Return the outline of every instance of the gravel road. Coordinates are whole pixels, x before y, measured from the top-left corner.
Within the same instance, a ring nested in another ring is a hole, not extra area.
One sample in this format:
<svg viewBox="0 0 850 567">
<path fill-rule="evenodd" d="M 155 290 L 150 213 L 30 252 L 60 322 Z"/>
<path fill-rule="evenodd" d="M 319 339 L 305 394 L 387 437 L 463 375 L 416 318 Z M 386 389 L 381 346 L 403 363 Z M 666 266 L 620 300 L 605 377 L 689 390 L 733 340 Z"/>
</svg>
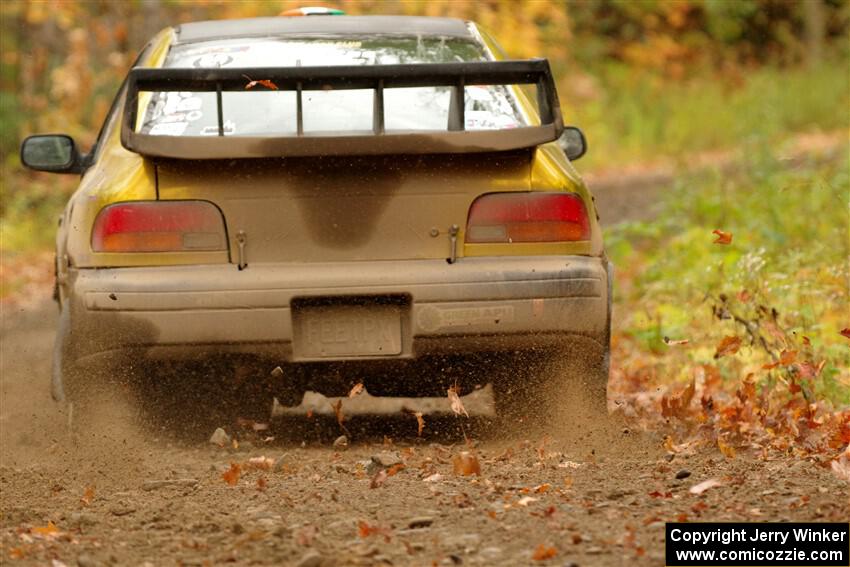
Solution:
<svg viewBox="0 0 850 567">
<path fill-rule="evenodd" d="M 204 440 L 176 441 L 174 434 L 133 426 L 122 403 L 107 399 L 99 416 L 74 438 L 67 433 L 64 413 L 48 396 L 49 363 L 55 312 L 47 302 L 30 307 L 3 307 L 0 377 L 0 563 L 8 565 L 200 565 L 239 564 L 316 566 L 353 565 L 663 565 L 665 521 L 847 520 L 850 501 L 847 485 L 814 464 L 788 458 L 764 461 L 742 451 L 732 460 L 712 451 L 670 455 L 662 448 L 661 433 L 636 433 L 626 424 L 610 424 L 584 439 L 556 423 L 543 432 L 498 431 L 487 418 L 470 419 L 427 413 L 421 439 L 413 415 L 369 413 L 369 400 L 350 407 L 348 447 L 332 445 L 340 432 L 331 411 L 285 417 L 266 432 L 242 431 L 239 445 L 220 448 Z M 699 484 L 713 478 L 717 485 L 696 495 Z"/>
</svg>

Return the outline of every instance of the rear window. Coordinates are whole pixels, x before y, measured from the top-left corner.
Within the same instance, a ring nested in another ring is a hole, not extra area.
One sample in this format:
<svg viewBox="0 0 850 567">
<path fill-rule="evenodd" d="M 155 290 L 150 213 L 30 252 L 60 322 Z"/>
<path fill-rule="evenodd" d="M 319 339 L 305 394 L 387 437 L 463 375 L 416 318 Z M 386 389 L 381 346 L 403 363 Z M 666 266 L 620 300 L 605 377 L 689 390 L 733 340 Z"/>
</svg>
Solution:
<svg viewBox="0 0 850 567">
<path fill-rule="evenodd" d="M 371 37 L 358 39 L 234 39 L 176 45 L 171 50 L 163 66 L 173 68 L 257 68 L 256 72 L 245 78 L 246 82 L 264 80 L 261 67 L 404 64 L 409 63 L 440 63 L 488 60 L 478 43 L 460 39 L 426 38 Z M 295 135 L 297 127 L 295 92 L 289 91 L 266 91 L 262 92 L 224 92 L 222 100 L 225 135 Z M 159 92 L 153 94 L 144 114 L 141 133 L 154 135 L 189 136 L 218 135 L 215 93 Z M 302 95 L 304 132 L 371 132 L 374 90 L 305 91 Z M 386 131 L 425 130 L 447 130 L 452 89 L 448 87 L 384 89 Z M 465 127 L 469 130 L 514 128 L 525 124 L 510 91 L 503 86 L 466 86 L 465 91 Z"/>
</svg>

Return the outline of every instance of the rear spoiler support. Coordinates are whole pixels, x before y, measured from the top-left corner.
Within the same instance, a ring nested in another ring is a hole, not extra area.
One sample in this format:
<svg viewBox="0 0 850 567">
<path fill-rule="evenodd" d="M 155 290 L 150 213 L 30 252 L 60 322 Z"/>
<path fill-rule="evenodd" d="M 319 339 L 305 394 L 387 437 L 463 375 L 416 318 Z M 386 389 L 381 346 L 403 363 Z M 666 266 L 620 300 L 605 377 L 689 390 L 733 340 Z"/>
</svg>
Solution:
<svg viewBox="0 0 850 567">
<path fill-rule="evenodd" d="M 122 145 L 129 150 L 148 156 L 184 159 L 210 159 L 329 155 L 421 153 L 454 153 L 498 151 L 531 147 L 557 139 L 564 127 L 553 77 L 546 59 L 513 61 L 418 64 L 262 68 L 135 68 L 129 72 L 121 133 Z M 137 131 L 140 92 L 216 92 L 218 136 L 169 136 L 145 134 Z M 272 82 L 280 91 L 296 92 L 296 134 L 228 135 L 225 141 L 223 92 L 269 92 L 262 89 L 246 90 L 249 76 Z M 474 85 L 518 85 L 535 84 L 540 124 L 500 130 L 465 130 L 464 87 Z M 354 89 L 374 89 L 372 132 L 304 133 L 302 92 L 321 90 L 349 90 Z M 386 88 L 437 87 L 453 87 L 447 131 L 385 131 L 384 92 Z"/>
</svg>

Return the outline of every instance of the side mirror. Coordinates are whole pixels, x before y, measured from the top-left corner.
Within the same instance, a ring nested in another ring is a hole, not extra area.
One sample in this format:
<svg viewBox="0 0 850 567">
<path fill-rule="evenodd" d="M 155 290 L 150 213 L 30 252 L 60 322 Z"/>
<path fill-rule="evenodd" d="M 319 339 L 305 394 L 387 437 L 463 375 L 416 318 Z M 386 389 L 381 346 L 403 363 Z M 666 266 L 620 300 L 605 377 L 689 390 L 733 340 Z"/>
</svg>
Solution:
<svg viewBox="0 0 850 567">
<path fill-rule="evenodd" d="M 20 156 L 22 164 L 34 170 L 58 173 L 81 173 L 83 170 L 81 157 L 72 138 L 63 134 L 49 134 L 47 135 L 36 135 L 27 137 L 22 143 Z"/>
<path fill-rule="evenodd" d="M 562 134 L 558 139 L 558 143 L 566 155 L 571 161 L 575 161 L 584 155 L 587 150 L 587 142 L 583 133 L 579 128 L 572 126 L 566 126 Z"/>
</svg>

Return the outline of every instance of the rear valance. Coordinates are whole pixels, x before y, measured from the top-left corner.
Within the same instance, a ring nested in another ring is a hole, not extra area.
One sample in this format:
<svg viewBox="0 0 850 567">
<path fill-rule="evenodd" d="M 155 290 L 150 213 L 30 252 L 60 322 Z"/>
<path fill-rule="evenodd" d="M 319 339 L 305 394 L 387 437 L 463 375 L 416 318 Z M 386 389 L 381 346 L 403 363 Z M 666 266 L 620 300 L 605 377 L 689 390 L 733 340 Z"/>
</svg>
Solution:
<svg viewBox="0 0 850 567">
<path fill-rule="evenodd" d="M 146 156 L 185 159 L 257 158 L 295 156 L 451 153 L 489 152 L 526 148 L 555 140 L 562 133 L 563 125 L 557 93 L 547 59 L 517 61 L 270 68 L 135 68 L 129 73 L 121 134 L 122 145 L 129 150 Z M 158 135 L 138 132 L 139 94 L 145 92 L 175 92 L 216 92 L 217 135 L 207 136 Z M 255 83 L 271 85 L 277 90 L 295 92 L 296 128 L 292 133 L 241 136 L 225 133 L 226 108 L 222 104 L 222 92 L 270 92 L 257 87 L 246 91 L 250 76 Z M 464 90 L 466 86 L 485 85 L 520 85 L 535 84 L 540 124 L 495 130 L 466 130 Z M 302 91 L 350 90 L 373 89 L 372 131 L 304 132 Z M 407 87 L 452 87 L 451 99 L 446 131 L 385 130 L 384 89 Z"/>
</svg>

